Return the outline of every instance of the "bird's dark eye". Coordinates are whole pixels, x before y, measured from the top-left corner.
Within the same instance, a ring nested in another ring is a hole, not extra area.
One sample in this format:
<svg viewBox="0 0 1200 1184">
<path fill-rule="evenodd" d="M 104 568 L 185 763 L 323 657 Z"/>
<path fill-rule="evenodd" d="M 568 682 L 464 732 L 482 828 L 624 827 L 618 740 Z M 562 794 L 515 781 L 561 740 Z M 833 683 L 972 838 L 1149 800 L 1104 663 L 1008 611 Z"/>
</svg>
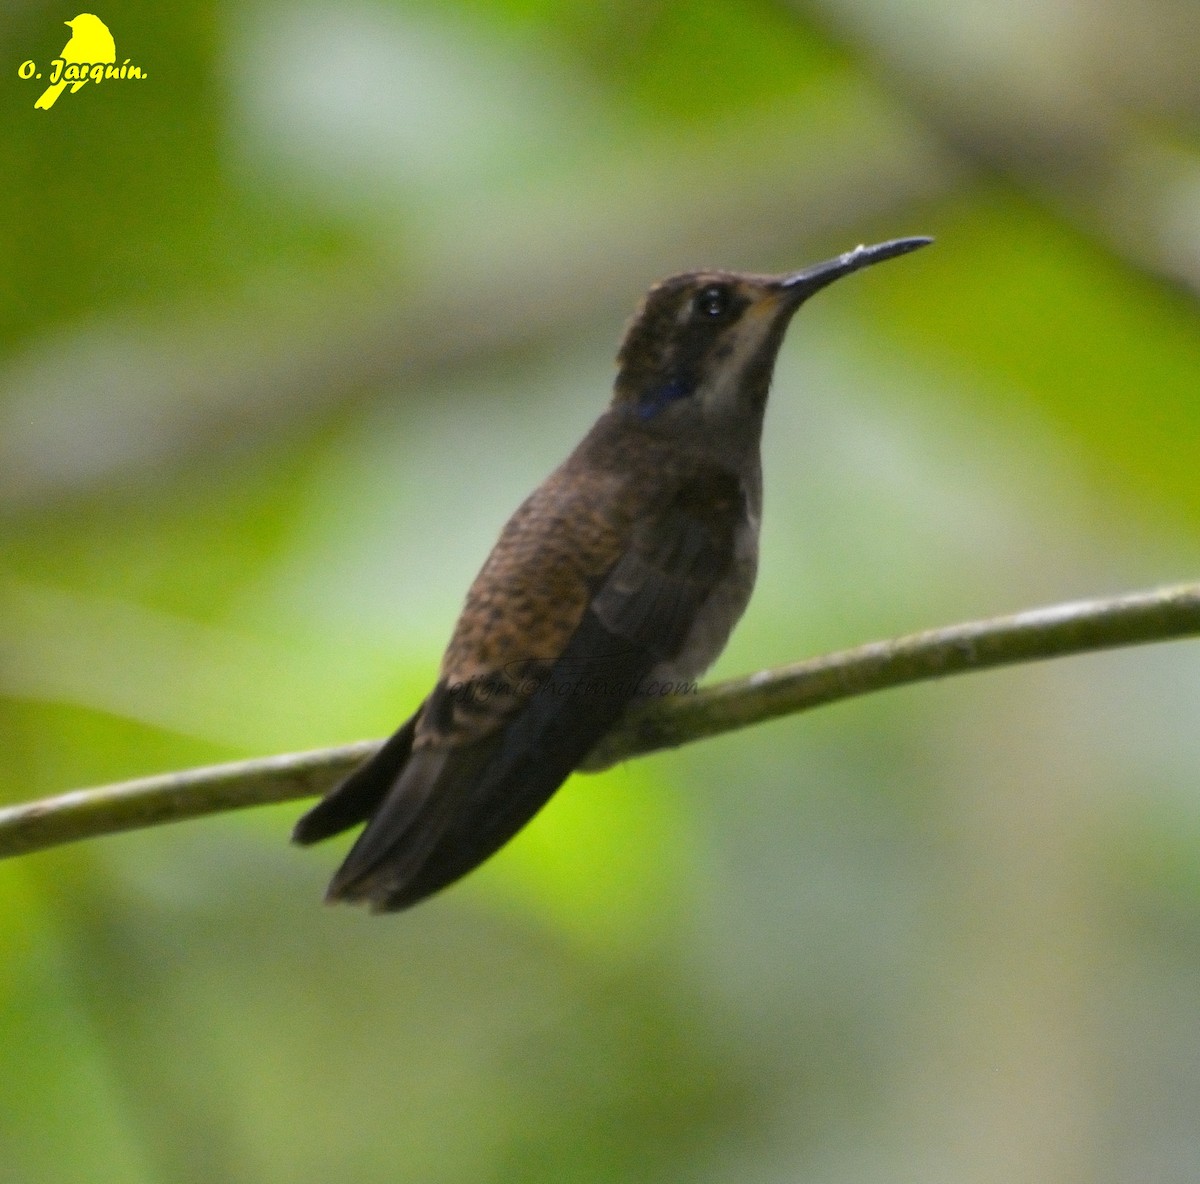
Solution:
<svg viewBox="0 0 1200 1184">
<path fill-rule="evenodd" d="M 701 316 L 714 319 L 722 317 L 727 311 L 730 303 L 728 290 L 724 286 L 714 285 L 705 288 L 697 295 L 695 306 L 697 311 Z"/>
</svg>

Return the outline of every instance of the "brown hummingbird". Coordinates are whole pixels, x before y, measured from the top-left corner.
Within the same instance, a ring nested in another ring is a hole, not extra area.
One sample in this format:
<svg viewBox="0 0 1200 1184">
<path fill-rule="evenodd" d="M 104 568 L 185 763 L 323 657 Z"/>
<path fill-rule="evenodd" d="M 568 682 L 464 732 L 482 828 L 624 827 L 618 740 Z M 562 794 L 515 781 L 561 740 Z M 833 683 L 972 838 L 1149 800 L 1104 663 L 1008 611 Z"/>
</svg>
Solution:
<svg viewBox="0 0 1200 1184">
<path fill-rule="evenodd" d="M 367 822 L 330 884 L 326 899 L 369 903 L 374 912 L 405 909 L 460 878 L 496 851 L 529 821 L 639 695 L 689 685 L 717 658 L 749 600 L 756 573 L 762 484 L 759 442 L 774 363 L 791 316 L 807 298 L 843 275 L 928 245 L 930 238 L 910 237 L 854 249 L 826 262 L 781 277 L 704 270 L 672 276 L 652 286 L 629 325 L 619 352 L 613 400 L 573 452 L 516 510 L 470 588 L 431 693 L 383 746 L 297 822 L 293 838 L 304 845 Z"/>
</svg>

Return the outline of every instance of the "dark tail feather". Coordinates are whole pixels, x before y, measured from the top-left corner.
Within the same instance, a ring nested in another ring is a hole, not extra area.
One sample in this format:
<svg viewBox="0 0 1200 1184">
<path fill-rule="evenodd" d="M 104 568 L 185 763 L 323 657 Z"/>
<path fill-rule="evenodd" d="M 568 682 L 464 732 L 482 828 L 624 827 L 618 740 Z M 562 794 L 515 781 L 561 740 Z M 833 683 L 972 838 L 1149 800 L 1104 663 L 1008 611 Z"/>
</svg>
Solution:
<svg viewBox="0 0 1200 1184">
<path fill-rule="evenodd" d="M 420 858 L 407 860 L 401 875 L 380 875 L 365 883 L 357 898 L 370 900 L 375 912 L 406 909 L 461 878 L 497 851 L 534 817 L 604 733 L 611 729 L 658 656 L 613 636 L 590 611 L 547 678 L 545 685 L 501 731 L 469 752 L 460 750 L 441 773 L 434 791 L 414 818 L 411 833 L 389 851 L 377 847 L 380 865 L 419 842 Z"/>
<path fill-rule="evenodd" d="M 297 821 L 292 836 L 294 843 L 308 845 L 332 836 L 365 821 L 375 813 L 398 778 L 410 758 L 418 711 L 370 758 L 327 794 L 320 802 Z"/>
<path fill-rule="evenodd" d="M 327 892 L 327 901 L 369 902 L 377 911 L 417 873 L 429 854 L 440 842 L 462 798 L 477 779 L 481 757 L 478 746 L 455 751 L 426 749 L 415 754 L 336 872 Z"/>
<path fill-rule="evenodd" d="M 412 742 L 419 711 L 382 749 L 297 824 L 296 841 L 311 842 L 367 819 L 367 824 L 333 878 L 326 899 L 368 903 L 374 912 L 405 909 L 457 880 L 500 848 L 537 813 L 601 736 L 610 729 L 660 654 L 612 633 L 589 611 L 541 686 L 512 718 L 502 720 L 488 736 L 469 744 L 428 746 L 413 753 Z"/>
</svg>

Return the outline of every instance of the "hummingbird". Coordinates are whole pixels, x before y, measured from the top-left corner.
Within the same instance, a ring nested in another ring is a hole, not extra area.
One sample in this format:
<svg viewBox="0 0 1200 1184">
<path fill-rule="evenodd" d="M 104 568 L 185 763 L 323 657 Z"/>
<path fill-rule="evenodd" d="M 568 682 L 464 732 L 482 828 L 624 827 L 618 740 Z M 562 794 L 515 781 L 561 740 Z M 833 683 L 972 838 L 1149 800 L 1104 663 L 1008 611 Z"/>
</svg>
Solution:
<svg viewBox="0 0 1200 1184">
<path fill-rule="evenodd" d="M 375 913 L 405 909 L 448 886 L 486 860 L 525 826 L 637 698 L 689 687 L 715 661 L 748 603 L 756 576 L 762 495 L 760 439 L 775 361 L 792 315 L 809 297 L 844 275 L 923 247 L 931 238 L 909 237 L 853 249 L 829 260 L 783 276 L 700 270 L 672 276 L 652 286 L 624 332 L 611 402 L 572 453 L 514 512 L 472 584 L 430 693 L 407 721 L 371 756 L 298 821 L 292 838 L 304 846 L 366 822 L 327 890 L 326 900 L 366 903 Z"/>
</svg>

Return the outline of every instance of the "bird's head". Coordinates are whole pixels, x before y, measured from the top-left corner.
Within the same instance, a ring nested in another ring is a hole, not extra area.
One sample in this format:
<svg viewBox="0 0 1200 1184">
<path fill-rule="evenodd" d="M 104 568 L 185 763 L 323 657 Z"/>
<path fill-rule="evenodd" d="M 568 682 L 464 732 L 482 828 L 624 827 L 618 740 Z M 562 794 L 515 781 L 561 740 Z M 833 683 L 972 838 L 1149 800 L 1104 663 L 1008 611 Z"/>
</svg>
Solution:
<svg viewBox="0 0 1200 1184">
<path fill-rule="evenodd" d="M 791 274 L 768 276 L 712 271 L 684 273 L 665 279 L 650 289 L 629 325 L 619 353 L 613 406 L 639 420 L 660 425 L 667 432 L 698 424 L 707 432 L 751 430 L 756 439 L 777 353 L 792 315 L 809 296 L 846 274 L 927 245 L 929 238 L 905 238 L 870 246 L 860 246 L 833 259 Z"/>
</svg>

